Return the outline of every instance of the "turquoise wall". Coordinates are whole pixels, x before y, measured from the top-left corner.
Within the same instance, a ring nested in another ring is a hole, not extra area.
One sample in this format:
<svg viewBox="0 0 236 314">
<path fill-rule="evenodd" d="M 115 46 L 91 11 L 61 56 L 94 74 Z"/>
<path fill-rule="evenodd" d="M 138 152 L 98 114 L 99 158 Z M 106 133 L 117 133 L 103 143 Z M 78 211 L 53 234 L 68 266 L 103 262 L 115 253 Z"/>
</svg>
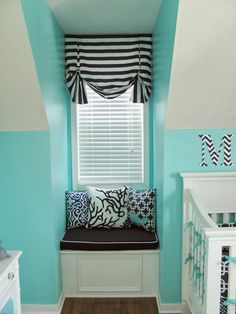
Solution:
<svg viewBox="0 0 236 314">
<path fill-rule="evenodd" d="M 152 185 L 157 187 L 158 200 L 157 219 L 158 232 L 162 245 L 162 238 L 163 226 L 162 222 L 163 218 L 163 211 L 161 210 L 163 207 L 163 180 L 164 172 L 163 174 L 164 152 L 164 122 L 168 93 L 172 59 L 172 55 L 174 42 L 176 22 L 178 6 L 178 0 L 163 0 L 153 31 L 153 63 L 152 94 L 150 102 L 153 130 L 152 144 L 153 150 L 153 157 L 152 166 L 153 172 Z"/>
<path fill-rule="evenodd" d="M 220 166 L 223 159 L 223 153 L 221 156 L 218 165 L 214 166 L 211 161 L 208 153 L 206 149 L 206 159 L 209 167 L 200 167 L 201 157 L 201 143 L 200 134 L 211 134 L 217 152 L 222 138 L 225 133 L 236 135 L 236 131 L 223 129 L 213 130 L 166 130 L 164 126 L 166 109 L 168 100 L 168 92 L 171 73 L 172 57 L 173 52 L 178 4 L 178 0 L 164 0 L 153 31 L 153 89 L 151 102 L 153 119 L 153 185 L 157 187 L 158 194 L 157 213 L 157 221 L 161 252 L 160 257 L 160 299 L 161 303 L 181 303 L 181 258 L 182 248 L 181 244 L 182 240 L 182 184 L 180 176 L 180 172 L 232 171 L 236 171 L 236 140 L 233 136 L 232 143 L 232 160 L 234 165 L 230 167 Z"/>
<path fill-rule="evenodd" d="M 59 249 L 59 241 L 65 226 L 65 191 L 68 187 L 68 160 L 67 137 L 67 96 L 65 88 L 64 65 L 64 34 L 44 1 L 22 0 L 22 5 L 28 30 L 42 95 L 50 130 L 39 132 L 0 132 L 1 153 L 0 158 L 0 200 L 0 236 L 4 241 L 6 247 L 10 249 L 19 249 L 24 251 L 20 261 L 21 275 L 21 292 L 23 304 L 57 304 L 61 293 L 61 283 Z"/>
<path fill-rule="evenodd" d="M 55 251 L 52 247 L 54 240 L 54 228 L 51 193 L 50 162 L 50 139 L 48 131 L 37 131 L 35 132 L 0 132 L 0 145 L 1 149 L 0 160 L 0 226 L 0 236 L 6 248 L 16 250 L 22 250 L 23 254 L 20 259 L 21 293 L 23 303 L 49 303 L 53 300 L 57 300 L 57 293 L 55 293 L 55 283 L 57 276 L 55 265 L 56 264 Z"/>
<path fill-rule="evenodd" d="M 65 218 L 64 216 L 65 212 L 64 202 L 65 198 L 64 192 L 68 187 L 68 160 L 67 127 L 67 93 L 65 83 L 64 52 L 64 33 L 48 7 L 44 0 L 35 1 L 27 0 L 21 0 L 22 4 L 36 68 L 40 85 L 49 126 L 50 134 L 51 170 L 53 207 L 55 214 L 55 218 L 56 238 L 60 237 L 64 228 Z"/>
<path fill-rule="evenodd" d="M 54 288 L 56 297 L 50 303 L 57 303 L 61 292 L 60 258 L 59 257 L 59 241 L 65 227 L 65 190 L 68 189 L 68 158 L 67 135 L 67 95 L 65 85 L 64 62 L 64 34 L 62 30 L 49 9 L 47 5 L 43 0 L 39 1 L 21 0 L 22 4 L 36 68 L 40 85 L 49 126 L 50 142 L 51 179 L 52 219 L 54 238 L 51 244 L 55 256 L 53 261 L 57 274 Z M 41 303 L 46 303 L 43 299 Z"/>
<path fill-rule="evenodd" d="M 167 103 L 170 77 L 175 33 L 178 4 L 178 0 L 164 0 L 162 3 L 159 14 L 156 21 L 153 32 L 153 72 L 152 93 L 151 104 L 153 120 L 153 184 L 157 189 L 157 228 L 160 241 L 160 248 L 161 252 L 160 259 L 160 298 L 162 303 L 171 303 L 175 298 L 176 292 L 179 287 L 178 281 L 174 285 L 172 279 L 170 281 L 164 280 L 166 275 L 168 275 L 168 269 L 165 265 L 165 261 L 163 258 L 163 254 L 166 250 L 165 244 L 166 242 L 166 230 L 170 227 L 163 222 L 167 219 L 165 218 L 164 181 L 164 160 L 165 156 L 164 151 L 164 129 L 165 115 Z M 167 289 L 174 290 L 174 296 L 172 290 L 167 298 L 163 298 L 163 294 L 167 285 Z"/>
<path fill-rule="evenodd" d="M 236 171 L 236 153 L 236 130 L 210 129 L 206 130 L 166 130 L 164 136 L 164 183 L 163 196 L 164 200 L 163 213 L 163 236 L 162 241 L 161 264 L 160 282 L 161 292 L 161 301 L 164 303 L 179 303 L 181 300 L 181 254 L 182 248 L 181 244 L 182 238 L 182 182 L 179 174 L 182 172 L 207 172 Z M 223 149 L 217 166 L 213 165 L 207 150 L 205 151 L 208 167 L 200 167 L 201 159 L 201 143 L 200 134 L 211 134 L 216 151 L 218 151 L 223 134 L 233 134 L 232 145 L 232 161 L 234 165 L 229 167 L 221 165 L 223 158 Z"/>
<path fill-rule="evenodd" d="M 71 187 L 70 150 L 67 144 L 69 118 L 67 105 L 69 97 L 65 88 L 64 75 L 64 35 L 62 31 L 44 1 L 21 0 L 27 26 L 42 95 L 49 125 L 49 131 L 21 132 L 0 132 L 0 153 L 0 236 L 7 248 L 24 250 L 20 262 L 22 303 L 37 304 L 57 304 L 61 291 L 61 284 L 59 250 L 59 239 L 64 229 L 65 219 L 65 213 L 64 194 L 66 189 Z M 151 129 L 154 128 L 150 138 L 151 143 L 150 148 L 153 157 L 151 165 L 151 185 L 157 187 L 158 192 L 157 213 L 157 223 L 161 246 L 160 273 L 160 298 L 162 303 L 179 303 L 181 299 L 181 249 L 182 221 L 182 193 L 180 172 L 223 171 L 236 171 L 236 138 L 232 139 L 232 167 L 213 166 L 208 158 L 209 166 L 203 169 L 199 166 L 201 159 L 201 141 L 198 134 L 211 134 L 217 149 L 222 137 L 226 132 L 236 135 L 236 130 L 165 130 L 164 125 L 171 69 L 178 4 L 178 0 L 164 0 L 153 31 L 153 89 L 150 104 Z"/>
</svg>

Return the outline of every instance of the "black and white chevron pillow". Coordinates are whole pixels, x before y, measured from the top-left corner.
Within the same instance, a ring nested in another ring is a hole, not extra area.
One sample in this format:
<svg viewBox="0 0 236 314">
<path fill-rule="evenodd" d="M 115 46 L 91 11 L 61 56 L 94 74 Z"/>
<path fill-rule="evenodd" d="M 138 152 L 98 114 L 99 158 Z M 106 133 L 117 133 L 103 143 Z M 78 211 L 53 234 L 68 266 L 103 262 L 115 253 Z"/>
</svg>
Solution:
<svg viewBox="0 0 236 314">
<path fill-rule="evenodd" d="M 78 227 L 86 226 L 88 219 L 89 201 L 88 194 L 87 192 L 67 191 L 66 194 L 66 209 L 67 225 L 67 229 L 70 229 Z"/>
<path fill-rule="evenodd" d="M 128 205 L 128 212 L 130 217 L 131 223 L 132 224 L 136 225 L 148 231 L 154 232 L 155 230 L 155 221 L 156 199 L 156 189 L 149 189 L 145 191 L 137 191 L 132 189 L 131 188 L 129 192 Z"/>
<path fill-rule="evenodd" d="M 89 187 L 88 190 L 90 204 L 89 207 L 89 217 L 88 221 L 87 228 L 109 228 L 107 229 L 116 228 L 126 228 L 130 226 L 127 209 L 128 193 L 128 187 L 113 189 L 108 189 Z"/>
</svg>

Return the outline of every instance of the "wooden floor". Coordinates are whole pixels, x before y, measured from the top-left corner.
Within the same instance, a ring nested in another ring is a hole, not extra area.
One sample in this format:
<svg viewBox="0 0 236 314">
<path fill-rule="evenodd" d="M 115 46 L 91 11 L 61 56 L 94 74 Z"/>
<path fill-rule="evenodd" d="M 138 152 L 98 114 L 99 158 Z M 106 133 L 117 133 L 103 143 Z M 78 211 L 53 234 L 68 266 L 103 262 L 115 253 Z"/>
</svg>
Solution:
<svg viewBox="0 0 236 314">
<path fill-rule="evenodd" d="M 155 298 L 66 298 L 62 309 L 61 314 L 158 314 L 157 306 Z"/>
</svg>

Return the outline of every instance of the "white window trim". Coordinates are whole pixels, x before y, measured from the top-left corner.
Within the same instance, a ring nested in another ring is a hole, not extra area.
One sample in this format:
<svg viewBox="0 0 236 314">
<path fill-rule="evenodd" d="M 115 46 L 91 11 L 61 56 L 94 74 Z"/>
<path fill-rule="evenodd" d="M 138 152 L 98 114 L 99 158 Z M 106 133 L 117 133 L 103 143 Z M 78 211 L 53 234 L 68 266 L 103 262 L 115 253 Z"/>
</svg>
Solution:
<svg viewBox="0 0 236 314">
<path fill-rule="evenodd" d="M 87 186 L 83 185 L 79 185 L 78 180 L 78 156 L 77 152 L 78 152 L 77 146 L 78 142 L 77 135 L 77 113 L 76 106 L 80 106 L 72 103 L 71 114 L 71 137 L 72 163 L 72 186 L 73 190 L 86 190 Z M 139 190 L 149 189 L 150 168 L 149 155 L 149 103 L 145 103 L 144 106 L 143 128 L 144 130 L 143 134 L 144 138 L 144 147 L 143 151 L 144 155 L 143 157 L 144 163 L 144 178 L 143 183 L 133 184 L 126 184 L 130 187 Z M 114 183 L 115 184 L 96 184 L 96 186 L 101 187 L 109 187 L 109 188 L 122 186 L 122 184 L 118 184 Z M 125 183 L 125 181 L 123 185 L 127 183 Z"/>
</svg>

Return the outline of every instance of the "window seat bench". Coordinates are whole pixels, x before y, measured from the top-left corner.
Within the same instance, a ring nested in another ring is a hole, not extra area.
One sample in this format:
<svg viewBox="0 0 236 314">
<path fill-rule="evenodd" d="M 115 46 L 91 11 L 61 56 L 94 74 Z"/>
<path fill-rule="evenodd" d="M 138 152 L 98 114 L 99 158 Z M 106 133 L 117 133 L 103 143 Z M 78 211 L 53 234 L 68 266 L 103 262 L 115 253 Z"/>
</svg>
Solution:
<svg viewBox="0 0 236 314">
<path fill-rule="evenodd" d="M 149 232 L 139 228 L 131 227 L 132 228 L 122 229 L 117 228 L 115 229 L 106 229 L 100 228 L 92 229 L 80 228 L 70 229 L 66 231 L 60 243 L 60 249 L 63 250 L 129 250 L 135 250 L 158 249 L 158 239 L 156 233 Z"/>
<path fill-rule="evenodd" d="M 157 296 L 159 271 L 159 249 L 158 238 L 156 234 L 134 227 L 126 229 L 93 229 L 79 228 L 67 230 L 60 241 L 63 290 L 65 297 L 94 297 L 151 296 Z"/>
</svg>

